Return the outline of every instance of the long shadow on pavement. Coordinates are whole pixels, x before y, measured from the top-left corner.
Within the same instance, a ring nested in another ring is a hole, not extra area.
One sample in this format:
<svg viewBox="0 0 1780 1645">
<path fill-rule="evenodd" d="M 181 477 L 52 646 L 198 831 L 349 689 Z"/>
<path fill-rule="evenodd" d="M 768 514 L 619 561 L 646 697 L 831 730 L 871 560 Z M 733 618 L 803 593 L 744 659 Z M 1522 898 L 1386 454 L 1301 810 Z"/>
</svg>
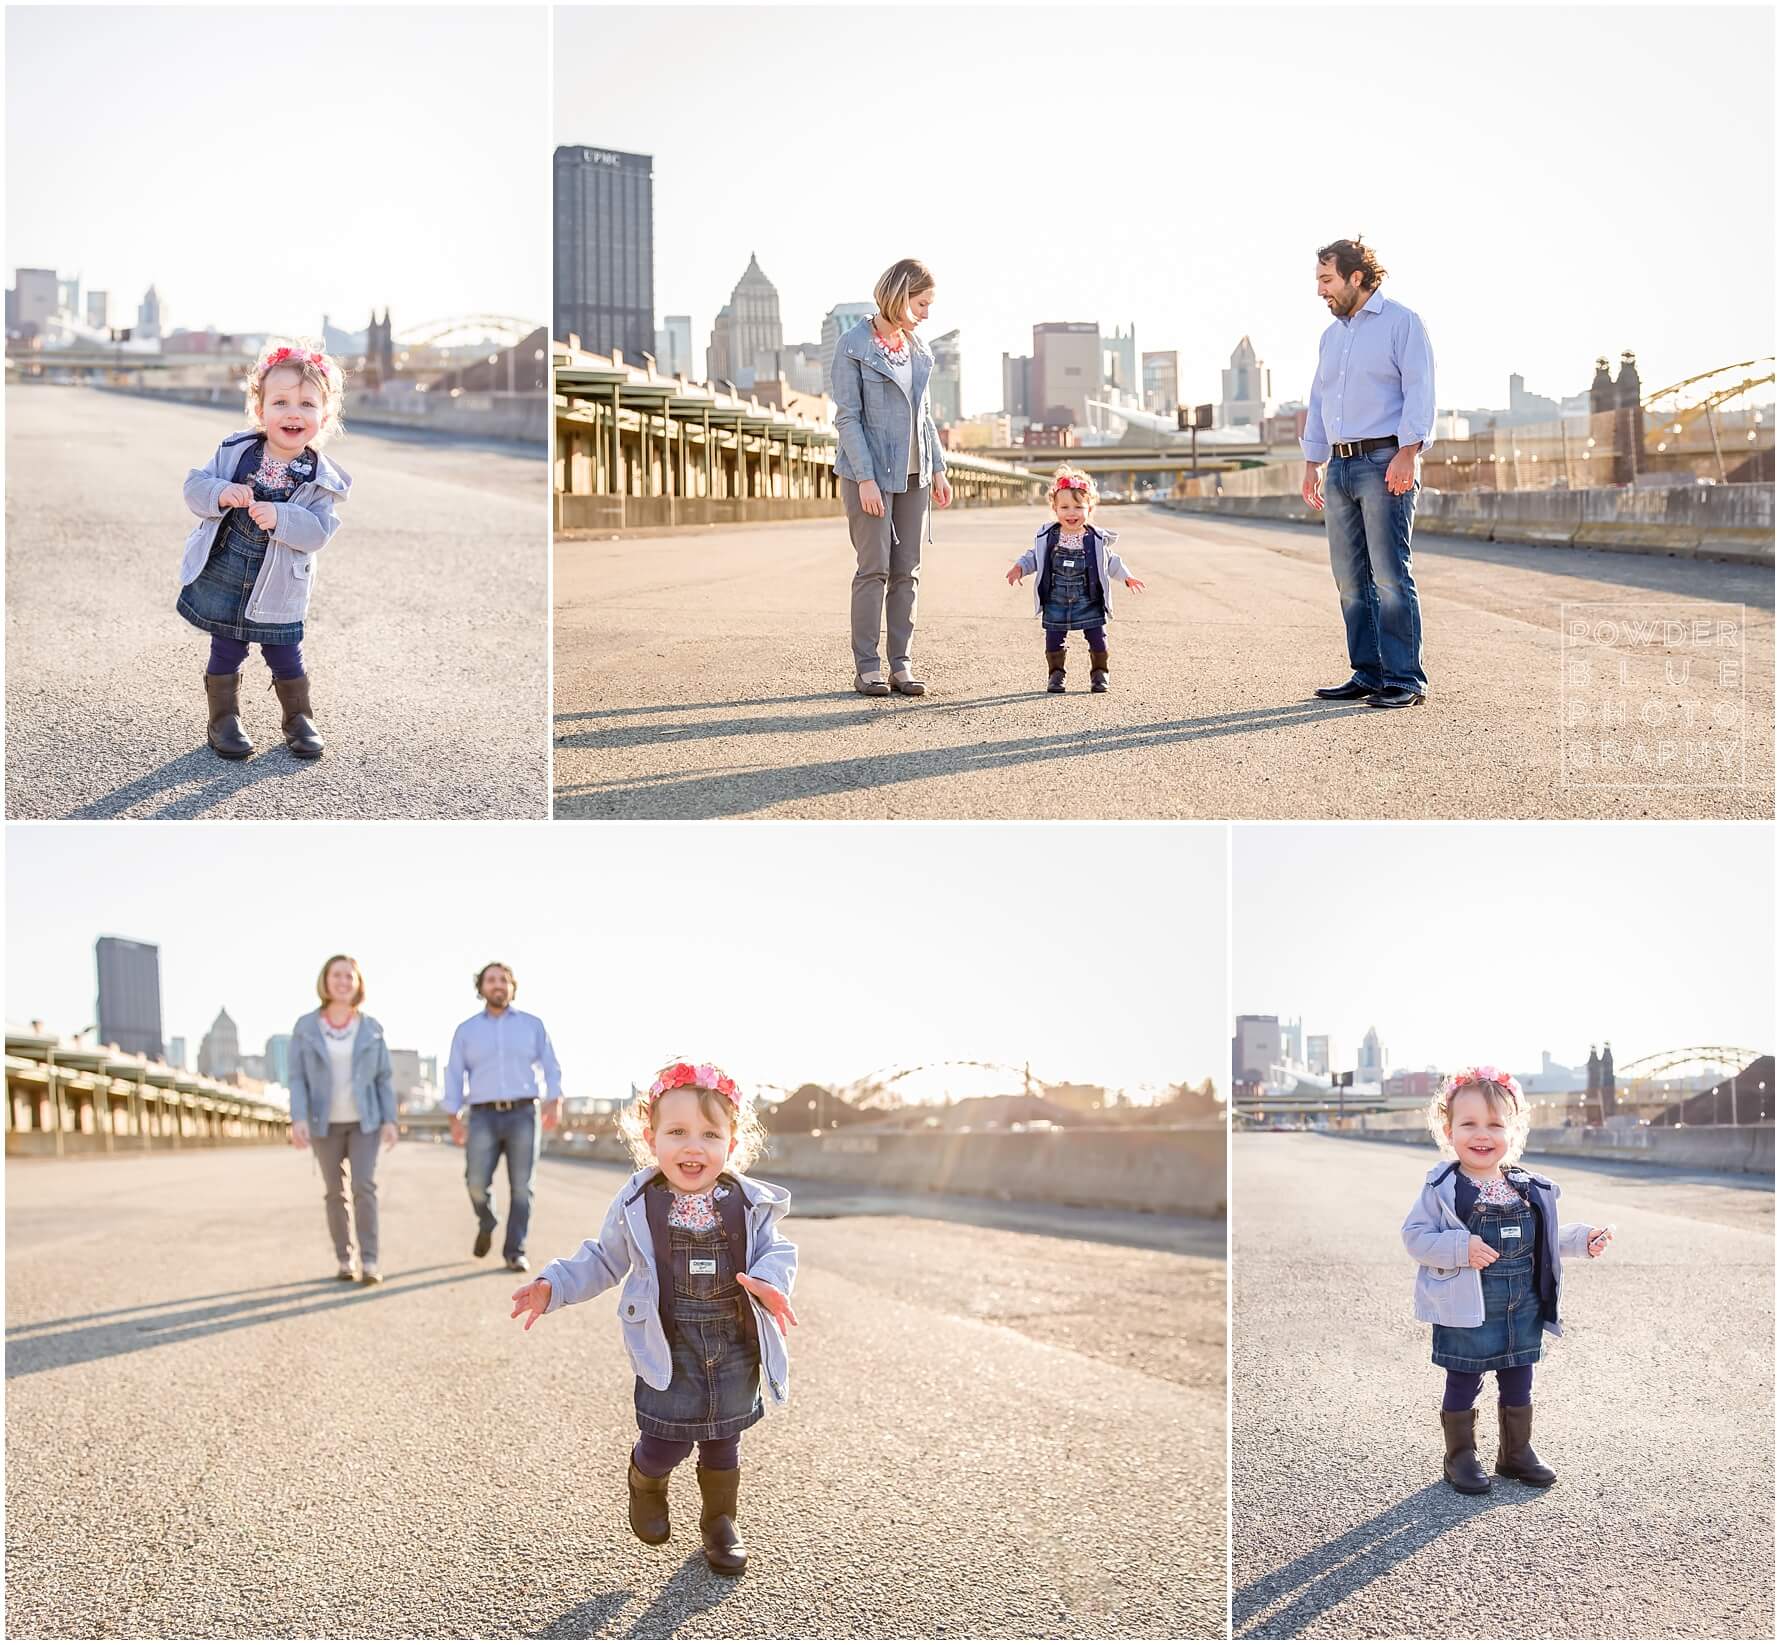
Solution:
<svg viewBox="0 0 1780 1645">
<path fill-rule="evenodd" d="M 35 1337 L 9 1340 L 6 1346 L 6 1380 L 252 1326 L 278 1322 L 304 1315 L 373 1304 L 418 1291 L 493 1277 L 507 1279 L 506 1269 L 476 1269 L 409 1284 L 396 1283 L 406 1275 L 391 1276 L 383 1286 L 368 1288 L 353 1286 L 347 1295 L 338 1281 L 317 1281 L 317 1292 L 269 1298 L 254 1290 L 214 1306 L 190 1309 L 176 1303 L 172 1312 L 86 1326 Z"/>
<path fill-rule="evenodd" d="M 719 1605 L 734 1593 L 737 1579 L 721 1577 L 709 1570 L 701 1551 L 689 1554 L 667 1580 L 660 1593 L 621 1636 L 636 1639 L 663 1640 L 675 1637 L 680 1627 L 692 1618 Z M 563 1613 L 539 1631 L 539 1638 L 580 1638 L 607 1637 L 606 1628 L 635 1595 L 629 1590 L 603 1592 Z"/>
<path fill-rule="evenodd" d="M 790 699 L 796 701 L 819 701 L 831 704 L 830 714 L 751 716 L 712 720 L 694 720 L 673 726 L 656 722 L 577 732 L 558 732 L 557 747 L 600 750 L 680 744 L 736 736 L 824 734 L 851 727 L 853 714 L 886 713 L 915 713 L 942 718 L 962 712 L 1026 702 L 1046 694 L 1041 690 L 953 701 L 929 696 L 916 703 L 906 698 L 859 699 L 830 693 L 818 698 Z M 657 714 L 669 711 L 667 706 L 636 709 L 639 714 Z"/>
<path fill-rule="evenodd" d="M 624 814 L 702 819 L 742 815 L 792 798 L 806 799 L 940 777 L 1001 770 L 1081 756 L 1149 749 L 1210 738 L 1260 732 L 1378 712 L 1373 709 L 1315 702 L 1296 702 L 1275 707 L 1108 730 L 1096 729 L 939 749 L 917 749 L 753 771 L 559 785 L 556 796 L 574 814 L 602 815 L 614 809 Z M 747 730 L 775 730 L 771 722 L 746 722 Z M 591 738 L 585 746 L 612 746 Z M 817 729 L 833 729 L 828 720 Z"/>
<path fill-rule="evenodd" d="M 1249 1583 L 1233 1595 L 1233 1631 L 1240 1637 L 1295 1638 L 1318 1618 L 1451 1530 L 1466 1526 L 1488 1511 L 1537 1498 L 1534 1490 L 1498 1484 L 1485 1496 L 1461 1496 L 1442 1481 L 1425 1487 L 1364 1522 Z M 1268 1609 L 1296 1590 L 1296 1595 L 1277 1610 Z M 1265 1610 L 1269 1614 L 1248 1627 Z"/>
<path fill-rule="evenodd" d="M 148 1302 L 55 1319 L 6 1326 L 5 1335 L 11 1337 L 127 1315 L 145 1313 L 158 1308 L 174 1309 L 201 1303 L 243 1298 L 256 1294 L 264 1294 L 270 1302 L 273 1293 L 306 1290 L 331 1290 L 341 1282 L 317 1277 L 231 1291 L 205 1294 L 185 1298 Z M 415 1273 L 433 1271 L 428 1269 L 406 1271 L 391 1278 L 403 1278 Z M 434 1265 L 438 1268 L 456 1267 L 456 1263 Z"/>
<path fill-rule="evenodd" d="M 293 778 L 314 762 L 296 760 L 280 743 L 268 747 L 263 744 L 255 756 L 240 762 L 223 761 L 205 744 L 65 814 L 71 820 L 90 820 L 119 817 L 137 806 L 168 796 L 150 816 L 156 819 L 199 817 L 214 805 L 266 780 Z M 201 783 L 196 792 L 179 792 Z"/>
<path fill-rule="evenodd" d="M 558 712 L 555 716 L 556 723 L 562 725 L 570 722 L 622 718 L 633 715 L 653 715 L 725 709 L 760 708 L 783 705 L 835 702 L 840 694 L 833 690 L 804 694 L 704 702 L 680 702 Z M 871 699 L 880 703 L 887 699 Z"/>
</svg>

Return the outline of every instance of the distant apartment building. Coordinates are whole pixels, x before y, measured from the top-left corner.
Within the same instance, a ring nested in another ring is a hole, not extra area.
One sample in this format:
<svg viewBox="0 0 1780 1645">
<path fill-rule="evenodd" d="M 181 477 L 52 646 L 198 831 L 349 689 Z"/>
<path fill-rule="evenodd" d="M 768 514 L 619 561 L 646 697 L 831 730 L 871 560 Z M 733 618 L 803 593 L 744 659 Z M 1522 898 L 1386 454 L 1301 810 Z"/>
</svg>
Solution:
<svg viewBox="0 0 1780 1645">
<path fill-rule="evenodd" d="M 158 946 L 116 937 L 100 937 L 95 944 L 98 1034 L 100 1042 L 130 1053 L 160 1060 L 163 1052 Z"/>
<path fill-rule="evenodd" d="M 27 336 L 34 335 L 57 313 L 60 283 L 55 269 L 17 268 L 11 295 L 8 329 Z"/>
<path fill-rule="evenodd" d="M 181 1070 L 187 1070 L 187 1042 L 185 1036 L 175 1036 L 169 1040 L 166 1061 L 170 1067 Z"/>
<path fill-rule="evenodd" d="M 1311 1074 L 1326 1078 L 1331 1072 L 1331 1038 L 1327 1035 L 1311 1035 L 1306 1037 L 1306 1067 Z"/>
<path fill-rule="evenodd" d="M 693 359 L 691 316 L 672 315 L 664 317 L 661 327 L 656 330 L 654 351 L 657 371 L 664 376 L 682 376 L 695 380 L 698 375 Z"/>
<path fill-rule="evenodd" d="M 1222 390 L 1217 423 L 1223 428 L 1245 425 L 1259 425 L 1266 414 L 1271 394 L 1270 373 L 1260 359 L 1250 338 L 1245 335 L 1231 354 L 1229 367 L 1221 373 Z"/>
<path fill-rule="evenodd" d="M 103 290 L 89 290 L 86 295 L 86 322 L 89 328 L 100 331 L 106 331 L 109 327 L 109 293 Z"/>
<path fill-rule="evenodd" d="M 743 390 L 751 386 L 757 373 L 756 356 L 777 353 L 784 343 L 778 292 L 751 252 L 749 262 L 713 326 L 707 354 L 708 380 L 714 383 L 726 381 Z"/>
<path fill-rule="evenodd" d="M 560 341 L 574 334 L 584 349 L 609 356 L 615 349 L 636 363 L 654 346 L 652 156 L 594 147 L 564 145 L 555 149 L 553 165 L 553 336 Z"/>
<path fill-rule="evenodd" d="M 1015 356 L 1004 353 L 1002 357 L 1002 412 L 1013 420 L 1016 431 L 1033 418 L 1030 392 L 1032 356 Z"/>
<path fill-rule="evenodd" d="M 1179 403 L 1179 351 L 1158 351 L 1142 353 L 1143 408 L 1151 413 L 1164 416 L 1173 416 Z"/>
<path fill-rule="evenodd" d="M 1363 1085 L 1383 1085 L 1387 1054 L 1374 1027 L 1369 1026 L 1362 1040 L 1354 1072 L 1357 1083 Z"/>
<path fill-rule="evenodd" d="M 221 1080 L 229 1080 L 242 1070 L 237 1025 L 223 1008 L 201 1041 L 198 1058 L 198 1073 Z"/>
<path fill-rule="evenodd" d="M 1232 1042 L 1232 1078 L 1238 1085 L 1258 1085 L 1266 1082 L 1270 1070 L 1282 1060 L 1283 1046 L 1280 1021 L 1277 1015 L 1238 1015 Z"/>
<path fill-rule="evenodd" d="M 1028 390 L 1030 418 L 1039 423 L 1084 427 L 1088 424 L 1087 400 L 1102 397 L 1104 364 L 1099 324 L 1091 322 L 1050 322 L 1033 326 L 1033 351 Z"/>
<path fill-rule="evenodd" d="M 290 1049 L 293 1037 L 288 1034 L 278 1034 L 270 1037 L 266 1043 L 264 1056 L 265 1076 L 269 1081 L 280 1086 L 289 1086 Z"/>
<path fill-rule="evenodd" d="M 1105 341 L 1103 367 L 1104 388 L 1111 391 L 1110 397 L 1125 405 L 1141 404 L 1142 384 L 1134 324 L 1124 332 L 1116 328 L 1112 337 Z"/>
<path fill-rule="evenodd" d="M 838 304 L 831 308 L 822 323 L 820 342 L 820 356 L 824 392 L 830 392 L 834 356 L 841 338 L 862 320 L 869 318 L 875 311 L 875 304 L 869 301 Z"/>
<path fill-rule="evenodd" d="M 155 287 L 151 284 L 138 306 L 136 324 L 134 334 L 137 340 L 159 340 L 163 334 L 166 318 L 164 306 Z"/>
<path fill-rule="evenodd" d="M 931 346 L 934 363 L 930 381 L 931 407 L 935 424 L 943 426 L 962 421 L 961 360 L 960 332 L 956 329 L 934 339 Z"/>
</svg>

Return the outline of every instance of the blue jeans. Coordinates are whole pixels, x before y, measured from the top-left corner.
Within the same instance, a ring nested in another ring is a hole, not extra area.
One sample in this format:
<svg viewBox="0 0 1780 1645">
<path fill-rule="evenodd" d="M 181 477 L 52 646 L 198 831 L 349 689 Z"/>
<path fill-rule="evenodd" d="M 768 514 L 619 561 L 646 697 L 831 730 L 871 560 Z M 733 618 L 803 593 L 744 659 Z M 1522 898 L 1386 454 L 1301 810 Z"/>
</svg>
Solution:
<svg viewBox="0 0 1780 1645">
<path fill-rule="evenodd" d="M 1411 567 L 1411 537 L 1419 482 L 1408 494 L 1394 496 L 1385 487 L 1386 470 L 1396 451 L 1388 448 L 1348 458 L 1330 457 L 1325 476 L 1325 510 L 1332 569 L 1340 597 L 1354 679 L 1370 687 L 1400 687 L 1423 693 L 1428 689 L 1422 662 L 1421 614 Z"/>
<path fill-rule="evenodd" d="M 491 1192 L 496 1163 L 505 1152 L 510 1204 L 502 1255 L 510 1261 L 524 1254 L 531 1210 L 533 1181 L 539 1152 L 540 1134 L 537 1103 L 529 1102 L 500 1113 L 484 1102 L 469 1107 L 465 1180 L 480 1229 L 491 1233 L 498 1223 Z"/>
</svg>

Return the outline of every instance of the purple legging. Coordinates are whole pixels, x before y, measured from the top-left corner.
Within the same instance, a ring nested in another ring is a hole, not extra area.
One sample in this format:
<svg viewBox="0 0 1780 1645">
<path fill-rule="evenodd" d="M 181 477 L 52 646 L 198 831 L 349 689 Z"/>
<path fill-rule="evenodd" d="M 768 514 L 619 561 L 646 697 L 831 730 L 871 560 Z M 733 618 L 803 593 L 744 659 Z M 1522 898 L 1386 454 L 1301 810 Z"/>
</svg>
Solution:
<svg viewBox="0 0 1780 1645">
<path fill-rule="evenodd" d="M 240 672 L 249 652 L 249 643 L 213 633 L 207 672 L 213 676 Z M 277 679 L 300 678 L 304 672 L 301 642 L 286 644 L 262 644 L 262 653 L 273 677 Z"/>
<path fill-rule="evenodd" d="M 1071 630 L 1046 626 L 1044 630 L 1045 648 L 1047 652 L 1065 649 L 1067 638 Z M 1104 626 L 1094 626 L 1081 630 L 1090 650 L 1104 652 L 1108 650 Z"/>
<path fill-rule="evenodd" d="M 692 1453 L 694 1441 L 673 1441 L 642 1433 L 633 1452 L 633 1460 L 639 1472 L 655 1478 L 665 1477 Z M 726 1439 L 697 1442 L 700 1468 L 715 1471 L 726 1471 L 739 1466 L 739 1435 Z"/>
<path fill-rule="evenodd" d="M 1443 1411 L 1465 1411 L 1473 1408 L 1481 1390 L 1485 1373 L 1469 1373 L 1448 1369 L 1442 1407 Z M 1530 1405 L 1534 1372 L 1534 1365 L 1527 1365 L 1501 1369 L 1496 1372 L 1500 1404 L 1516 1408 Z"/>
</svg>

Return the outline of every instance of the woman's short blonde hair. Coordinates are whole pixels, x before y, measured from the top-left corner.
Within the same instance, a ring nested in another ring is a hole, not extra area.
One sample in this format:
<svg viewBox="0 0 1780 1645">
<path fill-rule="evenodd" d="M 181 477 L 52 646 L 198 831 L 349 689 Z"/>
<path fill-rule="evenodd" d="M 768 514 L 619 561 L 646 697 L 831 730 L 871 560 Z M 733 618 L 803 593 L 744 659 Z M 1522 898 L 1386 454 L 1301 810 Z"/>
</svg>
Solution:
<svg viewBox="0 0 1780 1645">
<path fill-rule="evenodd" d="M 1457 1158 L 1449 1133 L 1453 1107 L 1459 1097 L 1469 1092 L 1477 1092 L 1484 1096 L 1492 1111 L 1502 1113 L 1507 1123 L 1507 1141 L 1503 1164 L 1518 1162 L 1526 1144 L 1530 1128 L 1530 1109 L 1517 1081 L 1505 1076 L 1500 1078 L 1474 1077 L 1467 1074 L 1450 1078 L 1431 1100 L 1426 1111 L 1427 1126 L 1432 1138 L 1444 1157 Z"/>
<path fill-rule="evenodd" d="M 1066 486 L 1084 491 L 1087 509 L 1091 510 L 1097 505 L 1099 498 L 1098 488 L 1092 475 L 1083 470 L 1067 464 L 1061 464 L 1056 470 L 1049 487 L 1048 498 L 1053 506 L 1058 495 Z"/>
<path fill-rule="evenodd" d="M 878 313 L 891 322 L 899 324 L 908 318 L 908 306 L 911 299 L 922 292 L 933 289 L 935 281 L 928 267 L 918 259 L 906 258 L 896 262 L 881 275 L 874 287 L 873 294 Z"/>
<path fill-rule="evenodd" d="M 741 1172 L 766 1153 L 770 1141 L 752 1100 L 738 1090 L 733 1101 L 713 1090 L 695 1086 L 681 1086 L 696 1093 L 701 1112 L 713 1122 L 727 1124 L 737 1142 L 723 1168 Z M 653 1130 L 658 1105 L 671 1091 L 654 1097 L 645 1092 L 618 1113 L 618 1129 L 639 1170 L 656 1164 L 656 1154 L 643 1132 Z"/>
<path fill-rule="evenodd" d="M 318 390 L 323 404 L 322 420 L 313 444 L 318 447 L 345 432 L 342 417 L 345 383 L 344 369 L 312 339 L 274 339 L 268 343 L 246 380 L 246 415 L 254 428 L 264 431 L 263 408 L 265 384 L 270 375 L 280 370 L 292 370 Z"/>
<path fill-rule="evenodd" d="M 356 985 L 351 1004 L 356 1008 L 362 1004 L 366 993 L 365 982 L 361 968 L 353 956 L 342 953 L 330 956 L 324 963 L 317 977 L 316 991 L 321 1004 L 325 1006 L 331 1002 L 327 989 L 327 978 L 329 972 L 335 964 L 343 961 L 352 966 Z"/>
</svg>

